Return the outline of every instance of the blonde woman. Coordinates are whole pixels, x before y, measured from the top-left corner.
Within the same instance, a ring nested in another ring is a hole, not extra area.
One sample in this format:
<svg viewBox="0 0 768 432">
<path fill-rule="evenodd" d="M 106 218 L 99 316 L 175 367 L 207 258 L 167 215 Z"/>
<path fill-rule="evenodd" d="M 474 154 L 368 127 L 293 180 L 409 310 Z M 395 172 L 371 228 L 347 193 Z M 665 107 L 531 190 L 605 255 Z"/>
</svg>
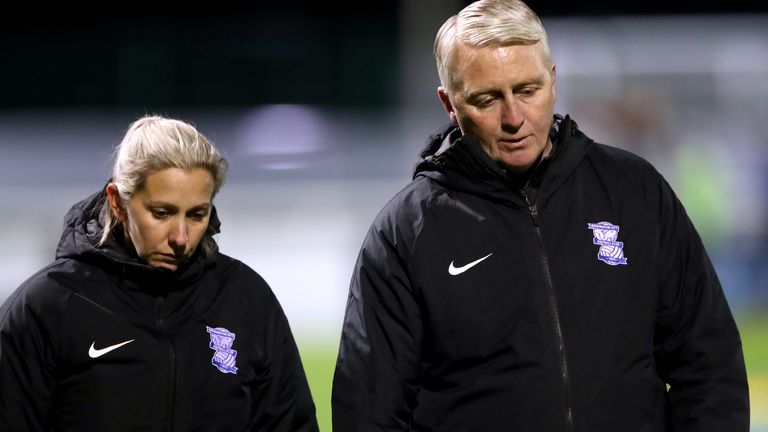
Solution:
<svg viewBox="0 0 768 432">
<path fill-rule="evenodd" d="M 64 232 L 56 252 L 56 260 L 26 281 L 8 298 L 0 311 L 0 431 L 76 430 L 209 431 L 317 431 L 314 407 L 291 330 L 278 302 L 266 282 L 246 265 L 219 252 L 212 236 L 220 231 L 213 199 L 225 180 L 226 162 L 211 142 L 190 125 L 179 121 L 150 115 L 132 123 L 117 151 L 111 180 L 104 189 L 72 207 L 67 215 Z"/>
</svg>

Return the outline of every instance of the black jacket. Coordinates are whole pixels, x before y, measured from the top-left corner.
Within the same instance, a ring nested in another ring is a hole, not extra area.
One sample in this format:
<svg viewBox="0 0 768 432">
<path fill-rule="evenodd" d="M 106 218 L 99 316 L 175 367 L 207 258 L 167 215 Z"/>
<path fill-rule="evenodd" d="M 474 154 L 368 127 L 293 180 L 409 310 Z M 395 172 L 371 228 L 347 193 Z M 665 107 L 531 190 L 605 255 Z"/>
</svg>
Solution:
<svg viewBox="0 0 768 432">
<path fill-rule="evenodd" d="M 739 334 L 712 266 L 698 236 L 670 187 L 646 161 L 624 151 L 591 142 L 568 117 L 553 132 L 555 146 L 551 157 L 542 160 L 522 185 L 517 182 L 485 154 L 477 141 L 453 127 L 431 138 L 411 184 L 395 196 L 376 218 L 362 246 L 351 283 L 332 397 L 334 429 L 338 431 L 398 430 L 431 431 L 747 431 L 749 420 L 747 383 Z"/>
<path fill-rule="evenodd" d="M 114 240 L 99 248 L 93 246 L 101 228 L 95 216 L 104 194 L 97 194 L 70 209 L 55 261 L 27 280 L 6 301 L 0 310 L 0 431 L 317 431 L 314 407 L 293 337 L 279 303 L 264 280 L 246 265 L 217 252 L 206 259 L 200 250 L 175 272 L 150 267 L 129 256 Z M 219 227 L 214 213 L 210 226 Z"/>
</svg>

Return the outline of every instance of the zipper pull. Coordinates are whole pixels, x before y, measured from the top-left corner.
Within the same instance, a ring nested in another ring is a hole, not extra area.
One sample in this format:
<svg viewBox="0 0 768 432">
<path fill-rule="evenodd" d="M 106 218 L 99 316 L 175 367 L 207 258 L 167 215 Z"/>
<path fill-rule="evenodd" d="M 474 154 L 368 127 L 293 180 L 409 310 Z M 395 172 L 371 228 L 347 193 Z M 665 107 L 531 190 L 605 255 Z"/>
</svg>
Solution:
<svg viewBox="0 0 768 432">
<path fill-rule="evenodd" d="M 521 192 L 523 196 L 528 207 L 529 212 L 532 220 L 533 226 L 537 227 L 539 226 L 538 219 L 538 210 L 535 204 L 530 202 L 528 195 L 524 189 L 522 189 Z"/>
</svg>

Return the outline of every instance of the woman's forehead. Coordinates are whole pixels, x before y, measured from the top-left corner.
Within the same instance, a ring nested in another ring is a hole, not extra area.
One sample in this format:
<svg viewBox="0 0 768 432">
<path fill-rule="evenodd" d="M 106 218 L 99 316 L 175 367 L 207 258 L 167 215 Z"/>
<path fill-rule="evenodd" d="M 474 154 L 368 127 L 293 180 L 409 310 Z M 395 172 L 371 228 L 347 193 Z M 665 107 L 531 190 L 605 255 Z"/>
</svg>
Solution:
<svg viewBox="0 0 768 432">
<path fill-rule="evenodd" d="M 214 182 L 213 175 L 207 170 L 203 168 L 188 170 L 177 168 L 168 168 L 154 171 L 147 175 L 143 183 L 141 190 L 137 191 L 136 196 L 140 196 L 145 201 L 156 201 L 176 205 L 184 204 L 194 206 L 206 203 L 210 203 L 214 188 Z"/>
</svg>

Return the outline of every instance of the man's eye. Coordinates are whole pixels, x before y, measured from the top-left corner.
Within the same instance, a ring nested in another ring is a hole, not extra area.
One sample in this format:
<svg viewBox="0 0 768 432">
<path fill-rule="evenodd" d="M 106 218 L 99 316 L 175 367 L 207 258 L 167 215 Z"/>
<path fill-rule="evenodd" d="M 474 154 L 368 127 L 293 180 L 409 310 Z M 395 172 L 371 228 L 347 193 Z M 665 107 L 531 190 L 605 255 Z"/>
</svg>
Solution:
<svg viewBox="0 0 768 432">
<path fill-rule="evenodd" d="M 487 107 L 493 104 L 494 100 L 493 98 L 484 98 L 476 101 L 475 104 L 478 107 Z"/>
</svg>

